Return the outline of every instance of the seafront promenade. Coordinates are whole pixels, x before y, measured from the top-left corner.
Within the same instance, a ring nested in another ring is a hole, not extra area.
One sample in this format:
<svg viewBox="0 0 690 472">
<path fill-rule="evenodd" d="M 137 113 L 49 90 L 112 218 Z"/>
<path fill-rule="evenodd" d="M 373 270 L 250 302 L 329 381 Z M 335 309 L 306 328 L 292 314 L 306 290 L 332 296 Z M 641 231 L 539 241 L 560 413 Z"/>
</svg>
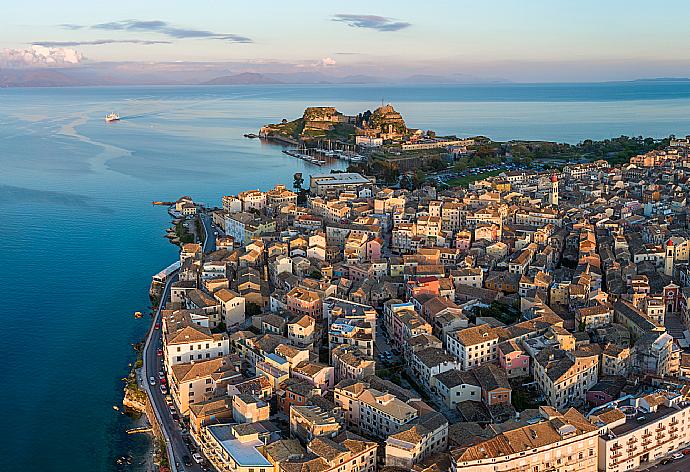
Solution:
<svg viewBox="0 0 690 472">
<path fill-rule="evenodd" d="M 155 419 L 160 429 L 170 463 L 170 467 L 173 472 L 182 471 L 201 471 L 205 470 L 197 463 L 190 466 L 182 466 L 184 456 L 191 457 L 192 453 L 184 439 L 183 431 L 178 422 L 174 419 L 162 393 L 159 388 L 152 387 L 149 382 L 150 377 L 158 378 L 158 372 L 163 370 L 161 362 L 162 357 L 158 355 L 158 351 L 163 347 L 161 328 L 161 313 L 169 297 L 172 284 L 178 280 L 178 274 L 176 270 L 167 280 L 158 305 L 157 309 L 147 336 L 143 352 L 143 363 L 141 372 L 140 385 L 145 391 L 155 417 L 149 420 Z M 215 243 L 209 217 L 202 214 L 201 217 L 204 234 L 203 252 L 207 253 L 215 249 Z"/>
</svg>

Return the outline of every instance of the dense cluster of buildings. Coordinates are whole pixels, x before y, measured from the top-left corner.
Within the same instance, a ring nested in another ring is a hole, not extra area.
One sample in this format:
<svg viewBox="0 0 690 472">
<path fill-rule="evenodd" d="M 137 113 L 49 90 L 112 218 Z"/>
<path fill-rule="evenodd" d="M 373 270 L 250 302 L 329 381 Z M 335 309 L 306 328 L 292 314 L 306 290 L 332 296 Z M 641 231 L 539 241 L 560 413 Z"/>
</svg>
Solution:
<svg viewBox="0 0 690 472">
<path fill-rule="evenodd" d="M 467 472 L 627 471 L 690 445 L 690 357 L 685 333 L 690 323 L 690 215 L 687 198 L 690 181 L 690 143 L 675 139 L 669 149 L 635 157 L 626 165 L 612 168 L 606 161 L 569 165 L 557 172 L 513 171 L 473 183 L 470 188 L 402 190 L 378 187 L 373 179 L 349 172 L 310 176 L 308 202 L 299 205 L 296 193 L 280 185 L 268 191 L 252 190 L 224 197 L 212 216 L 217 229 L 216 250 L 205 254 L 198 243 L 181 247 L 179 280 L 173 284 L 163 317 L 165 374 L 175 408 L 189 420 L 191 434 L 216 470 L 253 472 L 410 470 Z"/>
</svg>

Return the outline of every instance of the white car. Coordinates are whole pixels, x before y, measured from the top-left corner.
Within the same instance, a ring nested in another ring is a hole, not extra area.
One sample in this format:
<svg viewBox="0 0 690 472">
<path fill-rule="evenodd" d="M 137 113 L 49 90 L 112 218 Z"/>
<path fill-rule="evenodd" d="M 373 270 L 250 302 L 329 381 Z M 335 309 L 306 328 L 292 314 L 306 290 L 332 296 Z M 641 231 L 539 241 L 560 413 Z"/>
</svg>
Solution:
<svg viewBox="0 0 690 472">
<path fill-rule="evenodd" d="M 155 386 L 156 385 L 156 381 L 155 377 L 151 376 L 149 379 L 149 382 L 151 386 Z"/>
<path fill-rule="evenodd" d="M 681 459 L 685 456 L 682 453 L 678 452 L 676 453 L 674 453 L 671 457 L 676 460 Z"/>
<path fill-rule="evenodd" d="M 192 456 L 195 461 L 197 464 L 201 464 L 203 461 L 203 457 L 198 453 L 194 453 Z"/>
</svg>

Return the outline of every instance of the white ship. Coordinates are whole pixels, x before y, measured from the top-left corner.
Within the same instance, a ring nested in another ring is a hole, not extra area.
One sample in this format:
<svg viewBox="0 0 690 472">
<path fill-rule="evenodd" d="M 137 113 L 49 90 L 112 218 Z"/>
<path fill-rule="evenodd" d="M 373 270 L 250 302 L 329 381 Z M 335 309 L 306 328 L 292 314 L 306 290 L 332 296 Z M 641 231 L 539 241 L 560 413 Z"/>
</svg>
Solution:
<svg viewBox="0 0 690 472">
<path fill-rule="evenodd" d="M 119 121 L 120 119 L 119 115 L 116 113 L 111 113 L 107 115 L 106 114 L 105 121 L 108 122 Z"/>
</svg>

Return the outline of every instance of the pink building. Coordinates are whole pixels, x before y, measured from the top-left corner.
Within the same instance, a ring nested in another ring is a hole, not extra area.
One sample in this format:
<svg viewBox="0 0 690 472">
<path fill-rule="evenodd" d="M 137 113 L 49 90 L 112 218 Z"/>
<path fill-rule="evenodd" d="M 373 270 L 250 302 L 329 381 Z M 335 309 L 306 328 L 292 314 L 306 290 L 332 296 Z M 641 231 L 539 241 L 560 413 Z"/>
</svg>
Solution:
<svg viewBox="0 0 690 472">
<path fill-rule="evenodd" d="M 305 315 L 315 319 L 320 318 L 322 310 L 322 300 L 316 292 L 300 287 L 296 287 L 286 294 L 286 298 L 288 310 L 297 315 Z"/>
<path fill-rule="evenodd" d="M 499 355 L 499 365 L 506 371 L 508 378 L 528 376 L 530 372 L 529 363 L 530 358 L 528 354 L 523 351 L 516 341 L 512 340 L 501 343 L 498 347 Z"/>
<path fill-rule="evenodd" d="M 382 245 L 383 241 L 379 237 L 367 241 L 366 246 L 366 261 L 377 261 L 381 259 L 381 255 Z"/>
</svg>

